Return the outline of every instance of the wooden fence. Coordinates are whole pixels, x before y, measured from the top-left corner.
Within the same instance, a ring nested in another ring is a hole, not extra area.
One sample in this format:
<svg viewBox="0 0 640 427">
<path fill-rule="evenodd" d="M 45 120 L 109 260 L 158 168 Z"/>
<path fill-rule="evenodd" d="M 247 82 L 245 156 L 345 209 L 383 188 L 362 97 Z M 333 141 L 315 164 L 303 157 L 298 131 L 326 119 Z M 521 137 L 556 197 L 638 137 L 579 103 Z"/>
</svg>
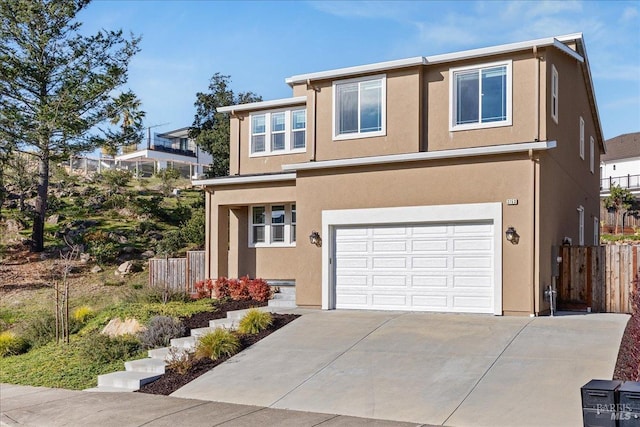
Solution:
<svg viewBox="0 0 640 427">
<path fill-rule="evenodd" d="M 166 287 L 174 291 L 183 291 L 189 294 L 195 292 L 195 283 L 205 279 L 205 251 L 188 251 L 185 258 L 154 258 L 149 260 L 149 285 L 152 287 Z"/>
<path fill-rule="evenodd" d="M 558 309 L 583 309 L 590 307 L 593 312 L 631 313 L 633 309 L 630 299 L 631 293 L 640 285 L 640 245 L 607 245 L 592 247 L 576 247 L 562 246 L 560 252 L 562 259 L 560 266 L 558 290 Z"/>
</svg>

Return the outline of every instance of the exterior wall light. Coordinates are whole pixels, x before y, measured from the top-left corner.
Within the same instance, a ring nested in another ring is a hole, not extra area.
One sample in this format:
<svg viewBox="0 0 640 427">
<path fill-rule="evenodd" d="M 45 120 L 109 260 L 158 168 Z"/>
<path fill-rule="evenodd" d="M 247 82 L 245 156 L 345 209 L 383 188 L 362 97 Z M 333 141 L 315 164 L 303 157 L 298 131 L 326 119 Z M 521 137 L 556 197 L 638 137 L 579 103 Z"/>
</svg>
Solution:
<svg viewBox="0 0 640 427">
<path fill-rule="evenodd" d="M 322 245 L 322 240 L 318 232 L 314 230 L 309 236 L 309 239 L 311 244 L 316 246 L 319 247 Z"/>
<path fill-rule="evenodd" d="M 505 232 L 506 240 L 510 242 L 515 245 L 518 244 L 519 240 L 519 236 L 516 231 L 515 228 L 510 226 Z"/>
</svg>

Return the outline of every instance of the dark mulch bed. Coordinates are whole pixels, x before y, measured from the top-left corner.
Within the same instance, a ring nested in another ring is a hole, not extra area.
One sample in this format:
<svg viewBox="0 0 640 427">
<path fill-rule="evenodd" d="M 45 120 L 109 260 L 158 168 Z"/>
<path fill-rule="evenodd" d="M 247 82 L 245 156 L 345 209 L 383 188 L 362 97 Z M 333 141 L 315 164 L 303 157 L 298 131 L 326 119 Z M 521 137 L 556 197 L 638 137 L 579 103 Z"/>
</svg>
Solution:
<svg viewBox="0 0 640 427">
<path fill-rule="evenodd" d="M 195 360 L 192 367 L 185 373 L 181 374 L 168 367 L 163 376 L 154 382 L 141 387 L 140 392 L 152 394 L 168 395 L 210 370 L 229 358 L 221 358 L 215 361 L 208 359 Z M 240 351 L 245 349 L 299 317 L 299 315 L 287 314 L 273 314 L 273 322 L 270 328 L 254 335 L 239 335 L 240 341 Z M 208 326 L 208 320 L 204 326 L 191 326 L 192 328 Z M 221 317 L 210 317 L 209 319 L 215 319 Z M 216 312 L 211 312 L 210 315 L 216 314 Z"/>
<path fill-rule="evenodd" d="M 614 372 L 614 379 L 629 381 L 640 381 L 640 313 L 635 313 L 628 322 L 622 339 Z"/>
</svg>

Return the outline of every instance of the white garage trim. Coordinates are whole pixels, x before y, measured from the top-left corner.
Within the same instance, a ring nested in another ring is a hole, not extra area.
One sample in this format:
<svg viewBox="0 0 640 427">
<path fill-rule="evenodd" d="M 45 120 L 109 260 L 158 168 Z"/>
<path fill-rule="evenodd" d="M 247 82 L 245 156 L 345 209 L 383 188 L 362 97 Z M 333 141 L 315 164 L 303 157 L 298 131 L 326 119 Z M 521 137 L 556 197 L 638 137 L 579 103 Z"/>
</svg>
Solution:
<svg viewBox="0 0 640 427">
<path fill-rule="evenodd" d="M 322 247 L 322 309 L 335 309 L 334 259 L 335 244 L 334 240 L 335 227 L 342 226 L 371 225 L 408 224 L 466 221 L 483 221 L 492 220 L 494 227 L 494 254 L 495 258 L 494 273 L 494 315 L 502 315 L 502 203 L 490 203 L 423 206 L 338 210 L 322 211 L 322 236 L 325 240 Z"/>
</svg>

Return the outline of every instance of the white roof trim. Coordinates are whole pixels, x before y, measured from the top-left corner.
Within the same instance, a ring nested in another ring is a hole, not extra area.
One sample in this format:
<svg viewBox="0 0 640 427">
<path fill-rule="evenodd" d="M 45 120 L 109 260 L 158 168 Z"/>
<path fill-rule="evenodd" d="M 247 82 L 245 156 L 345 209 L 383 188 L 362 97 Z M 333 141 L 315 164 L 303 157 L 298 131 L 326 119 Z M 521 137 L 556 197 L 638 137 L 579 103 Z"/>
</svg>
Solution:
<svg viewBox="0 0 640 427">
<path fill-rule="evenodd" d="M 285 171 L 310 170 L 314 169 L 347 167 L 369 165 L 393 163 L 402 163 L 418 161 L 442 159 L 479 156 L 525 152 L 529 150 L 548 150 L 556 147 L 556 141 L 542 141 L 536 142 L 501 145 L 469 148 L 402 154 L 344 159 L 292 164 L 283 165 L 282 168 Z"/>
<path fill-rule="evenodd" d="M 285 79 L 285 82 L 290 85 L 305 82 L 308 80 L 318 80 L 326 78 L 342 77 L 347 76 L 368 73 L 420 65 L 426 65 L 425 58 L 421 56 L 403 59 L 377 63 L 330 70 L 298 75 L 293 76 Z"/>
<path fill-rule="evenodd" d="M 295 97 L 265 101 L 242 104 L 228 106 L 218 107 L 216 112 L 224 113 L 229 112 L 240 111 L 257 110 L 264 109 L 281 107 L 299 104 L 305 104 L 307 100 L 307 96 Z"/>
<path fill-rule="evenodd" d="M 296 179 L 296 173 L 281 173 L 279 174 L 271 174 L 247 176 L 233 176 L 199 180 L 193 180 L 191 185 L 198 186 L 220 186 L 225 185 L 248 184 L 266 182 L 288 181 Z"/>
<path fill-rule="evenodd" d="M 312 73 L 297 75 L 288 78 L 284 81 L 291 86 L 296 83 L 302 83 L 308 80 L 315 80 L 342 77 L 358 74 L 377 72 L 396 68 L 400 68 L 417 65 L 424 65 L 469 59 L 530 49 L 534 47 L 554 46 L 582 62 L 585 60 L 581 56 L 561 42 L 582 39 L 582 33 L 575 33 L 560 36 L 543 38 L 532 40 L 463 51 L 423 57 L 416 57 L 393 61 L 384 62 Z"/>
</svg>

